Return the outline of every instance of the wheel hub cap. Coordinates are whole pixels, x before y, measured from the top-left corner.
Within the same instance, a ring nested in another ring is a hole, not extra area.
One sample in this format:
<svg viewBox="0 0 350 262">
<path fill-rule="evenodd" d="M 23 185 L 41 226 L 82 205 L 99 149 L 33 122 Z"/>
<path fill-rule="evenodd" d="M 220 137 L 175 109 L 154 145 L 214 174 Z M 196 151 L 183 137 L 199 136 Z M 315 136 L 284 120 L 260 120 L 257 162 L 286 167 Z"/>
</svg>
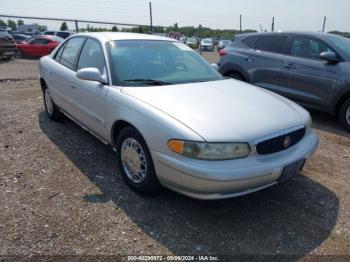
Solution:
<svg viewBox="0 0 350 262">
<path fill-rule="evenodd" d="M 350 125 L 350 106 L 349 106 L 346 112 L 346 120 L 349 125 Z"/>
<path fill-rule="evenodd" d="M 45 94 L 45 103 L 47 111 L 50 115 L 53 113 L 53 104 L 52 100 L 51 95 L 48 89 L 46 87 Z"/>
<path fill-rule="evenodd" d="M 125 172 L 129 179 L 130 179 L 135 183 L 142 183 L 146 176 L 147 168 L 147 164 L 144 151 L 140 144 L 136 140 L 132 138 L 127 138 L 123 143 L 121 149 L 121 157 L 123 168 Z"/>
</svg>

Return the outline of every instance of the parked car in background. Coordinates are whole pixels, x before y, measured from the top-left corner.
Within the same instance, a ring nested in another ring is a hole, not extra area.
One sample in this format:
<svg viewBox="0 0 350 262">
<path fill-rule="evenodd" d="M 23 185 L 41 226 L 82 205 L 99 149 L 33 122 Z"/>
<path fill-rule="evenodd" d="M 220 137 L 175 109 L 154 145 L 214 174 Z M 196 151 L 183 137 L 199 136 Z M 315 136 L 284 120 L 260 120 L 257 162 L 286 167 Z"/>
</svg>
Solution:
<svg viewBox="0 0 350 262">
<path fill-rule="evenodd" d="M 16 44 L 17 44 L 21 43 L 30 38 L 30 36 L 23 34 L 12 34 L 12 36 L 16 42 Z"/>
<path fill-rule="evenodd" d="M 40 57 L 45 56 L 51 53 L 63 40 L 62 38 L 55 36 L 35 36 L 17 45 L 18 52 L 18 56 L 21 57 Z"/>
<path fill-rule="evenodd" d="M 205 38 L 207 39 L 202 39 L 200 43 L 200 47 L 201 51 L 213 51 L 214 49 L 214 42 L 212 38 Z"/>
<path fill-rule="evenodd" d="M 74 32 L 66 31 L 46 31 L 42 34 L 44 35 L 48 35 L 57 36 L 63 39 L 65 39 L 74 34 L 75 34 Z"/>
<path fill-rule="evenodd" d="M 49 118 L 55 121 L 61 120 L 64 114 L 116 149 L 116 162 L 127 185 L 139 193 L 146 194 L 157 192 L 162 185 L 185 195 L 200 199 L 213 199 L 228 198 L 250 193 L 284 182 L 299 174 L 305 162 L 318 147 L 318 137 L 311 128 L 311 119 L 308 112 L 294 103 L 273 93 L 239 81 L 224 78 L 199 54 L 187 46 L 173 39 L 144 34 L 116 33 L 107 32 L 78 34 L 68 39 L 50 55 L 40 59 L 40 80 L 43 92 L 45 109 Z"/>
<path fill-rule="evenodd" d="M 0 59 L 10 59 L 15 56 L 16 52 L 17 52 L 16 45 L 14 38 L 6 31 L 5 30 L 1 30 L 0 33 Z"/>
<path fill-rule="evenodd" d="M 231 42 L 231 40 L 229 40 L 223 39 L 219 41 L 218 48 L 218 52 L 221 52 L 219 51 L 227 47 Z"/>
<path fill-rule="evenodd" d="M 187 40 L 187 37 L 183 36 L 184 37 L 180 37 L 180 41 L 184 44 L 186 44 Z"/>
<path fill-rule="evenodd" d="M 234 78 L 268 89 L 291 99 L 304 106 L 327 112 L 338 116 L 341 122 L 350 130 L 350 39 L 332 34 L 316 33 L 287 32 L 285 33 L 259 33 L 240 35 L 236 37 L 233 43 L 223 50 L 219 65 L 221 74 Z"/>
<path fill-rule="evenodd" d="M 197 38 L 193 37 L 191 37 L 187 39 L 186 44 L 187 45 L 193 49 L 198 49 L 199 47 L 199 40 L 198 42 Z"/>
</svg>

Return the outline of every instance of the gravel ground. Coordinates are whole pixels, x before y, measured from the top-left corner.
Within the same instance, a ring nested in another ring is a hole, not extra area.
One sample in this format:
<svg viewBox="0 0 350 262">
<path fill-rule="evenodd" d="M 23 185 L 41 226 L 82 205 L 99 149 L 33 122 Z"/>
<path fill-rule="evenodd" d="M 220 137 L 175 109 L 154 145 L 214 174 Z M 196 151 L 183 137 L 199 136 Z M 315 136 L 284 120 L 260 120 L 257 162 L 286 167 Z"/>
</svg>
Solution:
<svg viewBox="0 0 350 262">
<path fill-rule="evenodd" d="M 42 96 L 37 78 L 37 60 L 16 60 L 0 64 L 0 217 L 0 256 L 15 255 L 25 256 L 32 255 L 191 255 L 197 254 L 230 255 L 293 255 L 292 260 L 300 258 L 307 260 L 307 255 L 349 255 L 343 261 L 350 258 L 350 136 L 335 119 L 325 114 L 313 112 L 314 126 L 321 139 L 320 148 L 307 164 L 301 176 L 285 184 L 243 197 L 221 201 L 197 201 L 166 190 L 157 196 L 149 198 L 139 196 L 126 187 L 117 169 L 115 153 L 69 120 L 59 123 L 50 122 L 43 110 Z M 217 53 L 203 55 L 212 62 L 217 61 Z"/>
</svg>

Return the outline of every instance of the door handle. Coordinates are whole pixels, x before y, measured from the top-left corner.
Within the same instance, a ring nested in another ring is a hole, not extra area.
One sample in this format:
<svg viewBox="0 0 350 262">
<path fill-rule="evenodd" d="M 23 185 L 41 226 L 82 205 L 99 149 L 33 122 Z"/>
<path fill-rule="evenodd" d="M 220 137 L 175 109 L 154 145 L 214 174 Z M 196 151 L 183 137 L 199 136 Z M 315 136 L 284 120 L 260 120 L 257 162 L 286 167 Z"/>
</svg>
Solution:
<svg viewBox="0 0 350 262">
<path fill-rule="evenodd" d="M 252 58 L 248 57 L 244 59 L 248 62 L 252 62 L 254 60 Z"/>
<path fill-rule="evenodd" d="M 296 68 L 296 65 L 292 63 L 286 62 L 284 63 L 284 67 L 288 69 L 292 69 Z"/>
<path fill-rule="evenodd" d="M 76 89 L 76 86 L 73 84 L 68 85 L 73 89 Z"/>
</svg>

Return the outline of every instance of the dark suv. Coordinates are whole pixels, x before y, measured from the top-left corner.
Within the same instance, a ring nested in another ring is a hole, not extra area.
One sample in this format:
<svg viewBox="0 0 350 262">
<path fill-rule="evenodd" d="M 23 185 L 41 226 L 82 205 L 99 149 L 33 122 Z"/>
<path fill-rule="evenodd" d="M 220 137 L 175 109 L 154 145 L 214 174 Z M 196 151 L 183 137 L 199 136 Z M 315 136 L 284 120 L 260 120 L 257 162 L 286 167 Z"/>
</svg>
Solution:
<svg viewBox="0 0 350 262">
<path fill-rule="evenodd" d="M 287 32 L 285 33 L 259 33 L 238 35 L 231 44 L 220 53 L 221 57 L 219 64 L 220 71 L 223 75 L 247 82 L 273 91 L 289 98 L 305 106 L 328 112 L 338 116 L 343 124 L 350 130 L 350 39 L 332 34 L 320 33 L 301 33 Z"/>
<path fill-rule="evenodd" d="M 3 59 L 8 59 L 13 58 L 17 51 L 15 41 L 12 36 L 7 33 L 7 31 L 4 31 L 0 30 L 0 59 L 5 58 Z"/>
</svg>

